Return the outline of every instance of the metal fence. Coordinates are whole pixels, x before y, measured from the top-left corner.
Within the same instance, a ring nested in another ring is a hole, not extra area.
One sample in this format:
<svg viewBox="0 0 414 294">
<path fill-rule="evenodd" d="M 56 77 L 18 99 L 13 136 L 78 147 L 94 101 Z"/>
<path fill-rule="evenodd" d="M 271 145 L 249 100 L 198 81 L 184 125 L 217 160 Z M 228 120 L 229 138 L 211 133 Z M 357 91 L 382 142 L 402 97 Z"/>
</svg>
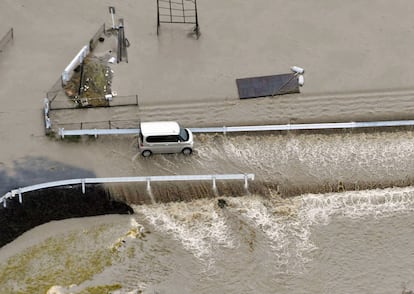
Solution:
<svg viewBox="0 0 414 294">
<path fill-rule="evenodd" d="M 47 95 L 53 97 L 53 100 L 51 100 L 51 110 L 66 110 L 82 108 L 87 108 L 94 107 L 92 108 L 107 107 L 132 106 L 139 106 L 139 99 L 137 94 L 135 95 L 118 96 L 108 95 L 107 97 L 95 98 L 87 98 L 71 99 L 65 94 L 63 90 L 59 90 L 55 92 L 48 92 Z M 105 101 L 107 103 L 101 103 Z"/>
<path fill-rule="evenodd" d="M 90 122 L 67 123 L 59 123 L 59 128 L 65 130 L 65 132 L 69 132 L 72 130 L 76 131 L 81 130 L 86 130 L 91 129 L 113 131 L 113 134 L 125 134 L 125 130 L 130 131 L 131 129 L 135 130 L 139 126 L 140 120 L 136 119 L 137 120 L 110 120 Z"/>
<path fill-rule="evenodd" d="M 119 18 L 118 35 L 117 55 L 117 63 L 118 63 L 124 60 L 128 63 L 128 57 L 127 48 L 130 45 L 128 40 L 125 36 L 125 31 L 124 20 Z"/>
<path fill-rule="evenodd" d="M 196 0 L 157 0 L 157 36 L 160 31 L 160 23 L 183 24 L 194 24 L 195 26 L 193 30 L 197 38 L 198 38 L 200 34 L 199 30 L 198 15 L 197 8 L 197 4 Z"/>
<path fill-rule="evenodd" d="M 333 123 L 296 124 L 274 125 L 252 126 L 217 127 L 201 128 L 189 128 L 194 133 L 217 133 L 244 132 L 273 131 L 307 130 L 339 129 L 367 128 L 386 127 L 391 127 L 414 126 L 414 120 L 400 120 L 398 121 L 386 121 L 364 122 Z M 96 128 L 67 130 L 64 128 L 59 128 L 58 134 L 62 139 L 66 136 L 72 136 L 89 135 L 97 137 L 99 135 L 109 135 L 132 134 L 139 134 L 140 130 L 138 129 L 100 129 Z"/>
<path fill-rule="evenodd" d="M 0 41 L 0 52 L 4 50 L 3 49 L 8 43 L 14 39 L 14 32 L 13 28 L 10 28 L 8 32 L 3 37 Z"/>
<path fill-rule="evenodd" d="M 96 33 L 94 35 L 90 40 L 89 43 L 89 47 L 90 51 L 94 50 L 96 47 L 96 45 L 99 40 L 103 35 L 104 37 L 105 31 L 105 22 L 104 24 L 100 26 Z"/>
<path fill-rule="evenodd" d="M 46 93 L 46 98 L 48 98 L 50 103 L 56 98 L 56 96 L 60 94 L 60 93 L 64 93 L 63 89 L 62 88 L 62 81 L 60 76 L 55 82 L 49 89 Z"/>
<path fill-rule="evenodd" d="M 73 179 L 50 182 L 24 187 L 12 190 L 1 197 L 0 198 L 0 203 L 3 203 L 3 207 L 7 207 L 7 200 L 19 196 L 19 202 L 22 203 L 24 193 L 54 187 L 76 185 L 82 185 L 82 193 L 85 194 L 86 188 L 86 184 L 118 183 L 142 182 L 146 183 L 147 190 L 151 191 L 151 182 L 162 182 L 185 181 L 212 181 L 212 189 L 216 189 L 216 180 L 244 180 L 244 187 L 248 189 L 248 180 L 254 180 L 255 174 L 213 174 L 211 175 L 183 175 L 161 176 L 124 177 L 98 178 L 93 178 Z"/>
</svg>

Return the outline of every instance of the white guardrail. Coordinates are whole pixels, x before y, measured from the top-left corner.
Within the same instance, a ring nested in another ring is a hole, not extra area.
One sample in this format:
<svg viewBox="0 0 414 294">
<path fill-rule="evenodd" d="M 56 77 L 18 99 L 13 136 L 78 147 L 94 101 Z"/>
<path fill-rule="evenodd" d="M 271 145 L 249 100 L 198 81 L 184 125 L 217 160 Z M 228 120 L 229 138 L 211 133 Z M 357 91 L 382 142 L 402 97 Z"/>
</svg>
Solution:
<svg viewBox="0 0 414 294">
<path fill-rule="evenodd" d="M 85 184 L 115 183 L 142 182 L 146 182 L 147 190 L 150 191 L 151 187 L 151 182 L 185 181 L 212 181 L 212 188 L 216 190 L 216 180 L 244 180 L 244 187 L 248 189 L 248 180 L 254 180 L 255 174 L 214 174 L 212 175 L 183 175 L 161 176 L 152 176 L 130 177 L 93 178 L 73 179 L 49 182 L 20 188 L 12 190 L 1 197 L 0 198 L 0 203 L 3 203 L 3 207 L 7 207 L 7 199 L 11 199 L 18 195 L 20 204 L 23 200 L 23 193 L 53 187 L 75 185 L 82 184 L 82 193 L 85 193 Z"/>
<path fill-rule="evenodd" d="M 239 132 L 262 131 L 278 131 L 301 130 L 333 129 L 367 128 L 380 127 L 414 126 L 414 120 L 399 120 L 395 121 L 385 121 L 363 122 L 332 123 L 293 124 L 275 125 L 249 126 L 219 127 L 197 128 L 190 128 L 191 131 L 195 133 L 218 133 Z M 59 128 L 59 135 L 62 139 L 66 136 L 70 136 L 89 135 L 97 137 L 99 135 L 106 135 L 139 134 L 140 129 L 93 129 L 71 130 L 66 130 L 63 128 Z"/>
</svg>

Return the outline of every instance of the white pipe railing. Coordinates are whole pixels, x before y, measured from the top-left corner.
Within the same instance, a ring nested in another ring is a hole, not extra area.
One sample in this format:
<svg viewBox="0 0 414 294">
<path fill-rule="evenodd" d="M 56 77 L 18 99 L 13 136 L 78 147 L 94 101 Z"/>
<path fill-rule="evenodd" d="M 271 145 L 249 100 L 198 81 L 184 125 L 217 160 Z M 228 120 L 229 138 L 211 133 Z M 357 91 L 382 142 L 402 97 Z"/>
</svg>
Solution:
<svg viewBox="0 0 414 294">
<path fill-rule="evenodd" d="M 85 45 L 78 53 L 64 70 L 61 75 L 62 83 L 65 85 L 70 79 L 74 69 L 80 64 L 82 63 L 85 57 L 89 54 L 90 50 L 89 51 L 89 46 Z"/>
<path fill-rule="evenodd" d="M 99 178 L 93 178 L 73 179 L 49 182 L 33 185 L 12 190 L 1 197 L 0 196 L 0 201 L 5 208 L 7 205 L 7 199 L 11 199 L 17 196 L 19 197 L 19 202 L 22 203 L 23 199 L 23 193 L 54 187 L 63 186 L 82 184 L 82 193 L 85 193 L 86 189 L 86 184 L 115 183 L 142 182 L 146 182 L 147 186 L 147 190 L 151 190 L 151 182 L 187 181 L 212 181 L 212 185 L 213 189 L 216 189 L 216 180 L 244 180 L 244 187 L 248 189 L 248 180 L 254 180 L 255 174 L 214 174 L 212 175 L 183 175 L 161 176 L 152 176 L 130 177 L 121 177 Z"/>
<path fill-rule="evenodd" d="M 99 135 L 113 135 L 138 134 L 140 133 L 140 129 L 92 129 L 70 130 L 66 130 L 63 128 L 59 128 L 58 133 L 61 138 L 63 138 L 66 136 L 74 136 L 85 135 L 89 135 L 97 137 Z"/>
<path fill-rule="evenodd" d="M 330 123 L 295 124 L 273 125 L 246 126 L 220 127 L 194 128 L 190 128 L 191 131 L 195 133 L 218 133 L 239 132 L 264 131 L 278 131 L 301 130 L 335 129 L 369 128 L 376 127 L 389 127 L 410 126 L 414 126 L 414 120 L 400 120 L 396 121 L 385 121 L 363 122 Z M 58 132 L 60 137 L 63 138 L 66 136 L 92 135 L 96 137 L 100 135 L 136 134 L 139 134 L 140 130 L 138 129 L 93 129 L 71 130 L 66 130 L 60 127 Z"/>
<path fill-rule="evenodd" d="M 278 131 L 301 130 L 333 129 L 365 128 L 377 127 L 410 126 L 414 126 L 414 120 L 401 120 L 397 121 L 385 121 L 363 122 L 330 123 L 322 123 L 300 124 L 269 125 L 253 126 L 217 127 L 205 128 L 191 128 L 192 132 L 197 133 L 206 133 L 210 132 L 217 133 L 238 132 L 261 131 Z"/>
</svg>

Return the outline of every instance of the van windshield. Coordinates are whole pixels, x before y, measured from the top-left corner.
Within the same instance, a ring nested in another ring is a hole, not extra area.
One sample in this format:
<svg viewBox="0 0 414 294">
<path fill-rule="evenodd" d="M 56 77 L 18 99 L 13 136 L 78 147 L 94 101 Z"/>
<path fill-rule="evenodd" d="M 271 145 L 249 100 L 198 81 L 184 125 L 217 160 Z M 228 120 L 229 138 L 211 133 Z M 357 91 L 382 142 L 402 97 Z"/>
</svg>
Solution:
<svg viewBox="0 0 414 294">
<path fill-rule="evenodd" d="M 189 137 L 188 131 L 186 129 L 182 128 L 180 130 L 179 136 L 182 141 L 188 141 Z"/>
</svg>

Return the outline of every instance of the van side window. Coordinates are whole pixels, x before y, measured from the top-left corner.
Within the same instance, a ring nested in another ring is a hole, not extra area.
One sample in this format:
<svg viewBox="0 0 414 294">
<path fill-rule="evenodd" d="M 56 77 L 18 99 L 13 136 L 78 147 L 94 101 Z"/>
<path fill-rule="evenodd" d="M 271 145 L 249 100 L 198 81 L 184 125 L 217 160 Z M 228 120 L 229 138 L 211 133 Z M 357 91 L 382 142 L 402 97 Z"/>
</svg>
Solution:
<svg viewBox="0 0 414 294">
<path fill-rule="evenodd" d="M 170 135 L 166 136 L 148 136 L 146 140 L 147 142 L 152 143 L 159 143 L 174 142 L 178 142 L 178 136 L 174 135 Z"/>
</svg>

